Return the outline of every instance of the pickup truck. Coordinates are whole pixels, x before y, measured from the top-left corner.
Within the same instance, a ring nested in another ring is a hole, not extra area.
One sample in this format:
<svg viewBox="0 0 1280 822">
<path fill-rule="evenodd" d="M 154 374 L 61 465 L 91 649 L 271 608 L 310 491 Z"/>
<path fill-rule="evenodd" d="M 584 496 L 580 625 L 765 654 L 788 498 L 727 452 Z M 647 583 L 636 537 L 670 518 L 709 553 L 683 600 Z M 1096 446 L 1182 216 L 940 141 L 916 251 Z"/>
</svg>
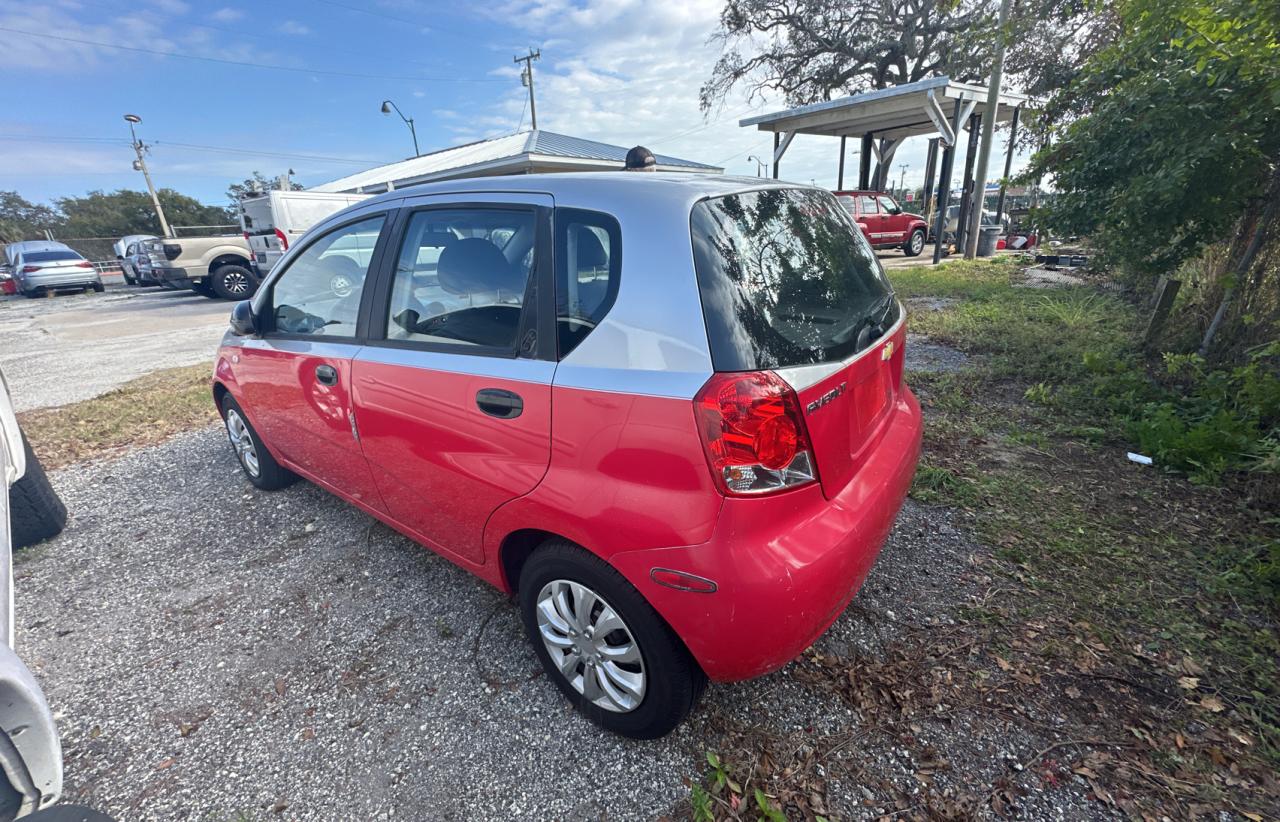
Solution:
<svg viewBox="0 0 1280 822">
<path fill-rule="evenodd" d="M 145 248 L 150 259 L 152 276 L 159 284 L 172 288 L 188 288 L 207 297 L 237 301 L 250 298 L 257 289 L 260 279 L 253 269 L 249 245 L 241 235 L 163 238 L 146 241 Z"/>
<path fill-rule="evenodd" d="M 892 196 L 879 191 L 835 191 L 838 200 L 843 203 L 873 248 L 879 249 L 900 247 L 906 256 L 917 256 L 922 252 L 928 235 L 928 227 L 923 216 L 905 211 Z"/>
</svg>

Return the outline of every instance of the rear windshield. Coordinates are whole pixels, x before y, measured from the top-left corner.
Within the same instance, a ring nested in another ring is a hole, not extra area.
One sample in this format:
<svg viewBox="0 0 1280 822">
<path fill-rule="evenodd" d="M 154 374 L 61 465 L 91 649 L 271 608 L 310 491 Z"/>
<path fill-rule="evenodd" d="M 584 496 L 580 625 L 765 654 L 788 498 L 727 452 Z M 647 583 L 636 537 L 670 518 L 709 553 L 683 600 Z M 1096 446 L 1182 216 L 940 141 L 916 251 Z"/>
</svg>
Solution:
<svg viewBox="0 0 1280 822">
<path fill-rule="evenodd" d="M 39 252 L 31 252 L 23 255 L 24 262 L 44 262 L 64 260 L 78 260 L 82 259 L 77 253 L 70 251 L 43 251 Z"/>
<path fill-rule="evenodd" d="M 704 200 L 693 207 L 691 222 L 694 259 L 714 367 L 718 371 L 756 370 L 839 361 L 867 347 L 897 320 L 897 304 L 871 250 L 844 209 L 832 194 L 818 190 L 781 188 L 740 193 Z"/>
</svg>

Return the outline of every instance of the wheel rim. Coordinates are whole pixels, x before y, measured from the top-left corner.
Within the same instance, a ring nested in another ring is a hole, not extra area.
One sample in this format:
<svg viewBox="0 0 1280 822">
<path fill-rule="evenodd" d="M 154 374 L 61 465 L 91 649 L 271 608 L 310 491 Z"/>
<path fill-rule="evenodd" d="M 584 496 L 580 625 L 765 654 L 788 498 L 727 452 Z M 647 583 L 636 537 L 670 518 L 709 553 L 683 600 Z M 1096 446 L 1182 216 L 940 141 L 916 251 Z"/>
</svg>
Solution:
<svg viewBox="0 0 1280 822">
<path fill-rule="evenodd" d="M 236 271 L 232 271 L 222 274 L 223 287 L 230 293 L 235 294 L 241 294 L 247 292 L 248 288 L 248 282 L 247 278 L 242 272 Z"/>
<path fill-rule="evenodd" d="M 643 701 L 647 680 L 643 658 L 633 634 L 617 612 L 597 593 L 578 582 L 558 578 L 544 585 L 535 601 L 540 636 L 555 668 L 575 690 L 596 706 L 618 713 L 634 711 Z"/>
<path fill-rule="evenodd" d="M 235 410 L 228 410 L 226 419 L 226 423 L 229 439 L 244 469 L 253 477 L 259 477 L 260 464 L 252 436 L 245 422 Z"/>
<path fill-rule="evenodd" d="M 353 288 L 351 281 L 345 275 L 335 275 L 330 282 L 330 289 L 337 297 L 346 297 L 352 292 Z"/>
<path fill-rule="evenodd" d="M 922 250 L 924 243 L 924 237 L 918 232 L 913 235 L 911 245 L 913 252 L 918 253 Z"/>
</svg>

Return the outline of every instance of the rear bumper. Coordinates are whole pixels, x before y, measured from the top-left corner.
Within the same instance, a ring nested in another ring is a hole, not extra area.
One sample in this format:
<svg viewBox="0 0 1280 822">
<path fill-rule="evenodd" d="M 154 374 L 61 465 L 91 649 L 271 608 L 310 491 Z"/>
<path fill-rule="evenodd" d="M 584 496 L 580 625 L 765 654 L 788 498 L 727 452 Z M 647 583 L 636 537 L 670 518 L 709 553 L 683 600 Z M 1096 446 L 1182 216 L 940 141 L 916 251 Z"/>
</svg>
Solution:
<svg viewBox="0 0 1280 822">
<path fill-rule="evenodd" d="M 712 680 L 729 681 L 759 676 L 782 667 L 809 647 L 838 617 L 866 578 L 893 524 L 912 481 L 920 452 L 922 421 L 919 405 L 910 390 L 903 386 L 882 438 L 853 479 L 830 501 L 815 484 L 796 491 L 759 499 L 726 499 L 711 541 L 697 546 L 633 551 L 613 556 L 610 562 L 633 583 L 674 629 Z M 710 594 L 677 591 L 654 583 L 649 576 L 653 568 L 675 569 L 714 580 L 718 590 Z"/>
<path fill-rule="evenodd" d="M 19 286 L 24 290 L 29 291 L 42 288 L 49 289 L 85 287 L 101 283 L 101 277 L 96 270 L 87 270 L 82 271 L 46 274 L 34 273 L 23 275 L 18 280 Z"/>
<path fill-rule="evenodd" d="M 190 287 L 194 281 L 192 274 L 186 268 L 156 266 L 153 264 L 149 276 L 158 284 L 167 284 L 180 287 Z"/>
</svg>

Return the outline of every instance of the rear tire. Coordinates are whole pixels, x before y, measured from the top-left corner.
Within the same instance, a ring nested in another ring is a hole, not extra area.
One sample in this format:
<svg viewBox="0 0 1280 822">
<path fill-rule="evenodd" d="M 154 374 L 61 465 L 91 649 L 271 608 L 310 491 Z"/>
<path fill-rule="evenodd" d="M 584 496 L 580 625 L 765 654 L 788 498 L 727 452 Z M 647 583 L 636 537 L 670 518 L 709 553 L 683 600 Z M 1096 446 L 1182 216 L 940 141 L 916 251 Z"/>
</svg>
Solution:
<svg viewBox="0 0 1280 822">
<path fill-rule="evenodd" d="M 624 577 L 600 558 L 565 540 L 553 539 L 536 549 L 521 570 L 519 585 L 520 609 L 528 636 L 548 676 L 580 713 L 604 729 L 635 739 L 657 739 L 673 730 L 693 708 L 705 685 L 705 675 L 672 630 L 642 596 Z M 592 683 L 605 683 L 629 701 L 634 694 L 618 687 L 619 678 L 638 678 L 644 693 L 634 706 L 603 707 L 597 700 L 612 702 L 606 689 Z M 618 619 L 607 621 L 616 627 L 595 638 L 582 628 L 589 623 L 592 628 L 606 624 L 605 609 L 611 609 Z M 638 651 L 639 662 L 614 661 L 608 657 L 631 646 Z M 556 601 L 559 590 L 574 618 L 565 620 Z M 594 664 L 588 657 L 592 642 L 605 650 L 594 654 Z M 598 692 L 594 700 L 587 695 L 587 688 Z M 585 594 L 580 602 L 571 586 Z M 580 614 L 577 607 L 585 601 L 587 608 Z M 558 659 L 553 661 L 550 648 L 555 648 Z M 609 665 L 616 674 L 603 673 Z"/>
<path fill-rule="evenodd" d="M 918 256 L 923 250 L 925 243 L 925 233 L 923 229 L 917 229 L 911 233 L 903 247 L 904 256 L 911 257 Z"/>
<path fill-rule="evenodd" d="M 103 293 L 105 290 L 105 285 L 100 282 L 92 285 L 92 290 L 96 293 Z"/>
<path fill-rule="evenodd" d="M 11 528 L 14 548 L 20 548 L 31 545 L 54 536 L 63 530 L 67 521 L 67 510 L 52 487 L 42 466 L 33 452 L 29 443 L 23 434 L 23 445 L 26 458 L 26 472 L 9 490 L 11 509 Z"/>
<path fill-rule="evenodd" d="M 220 409 L 230 442 L 244 473 L 251 483 L 262 490 L 271 491 L 285 487 L 298 479 L 297 475 L 281 466 L 270 453 L 257 433 L 248 421 L 239 405 L 228 392 L 223 398 Z"/>
<path fill-rule="evenodd" d="M 206 281 L 197 281 L 191 285 L 191 290 L 195 293 L 210 299 L 215 299 L 219 298 Z"/>
<path fill-rule="evenodd" d="M 246 266 L 235 264 L 224 264 L 212 272 L 210 276 L 210 283 L 213 291 L 223 300 L 238 301 L 250 298 L 256 289 L 256 284 L 250 271 Z"/>
</svg>

